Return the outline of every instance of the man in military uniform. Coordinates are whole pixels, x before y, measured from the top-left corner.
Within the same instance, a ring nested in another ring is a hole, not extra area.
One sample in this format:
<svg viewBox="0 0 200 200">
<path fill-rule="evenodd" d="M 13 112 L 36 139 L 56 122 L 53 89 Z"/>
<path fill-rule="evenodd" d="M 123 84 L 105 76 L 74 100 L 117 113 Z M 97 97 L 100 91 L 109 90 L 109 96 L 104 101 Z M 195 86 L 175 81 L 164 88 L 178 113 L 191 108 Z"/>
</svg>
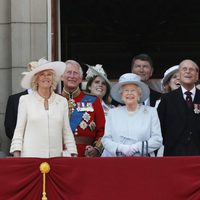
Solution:
<svg viewBox="0 0 200 200">
<path fill-rule="evenodd" d="M 98 97 L 91 95 L 86 94 L 80 90 L 79 86 L 82 81 L 83 75 L 83 71 L 79 63 L 73 60 L 66 60 L 66 68 L 61 78 L 64 84 L 62 95 L 67 98 L 68 102 L 70 119 L 70 125 L 75 137 L 76 142 L 78 151 L 78 156 L 82 157 L 84 156 L 91 157 L 100 156 L 102 149 L 101 138 L 104 134 L 105 118 L 102 106 L 100 101 Z"/>
</svg>

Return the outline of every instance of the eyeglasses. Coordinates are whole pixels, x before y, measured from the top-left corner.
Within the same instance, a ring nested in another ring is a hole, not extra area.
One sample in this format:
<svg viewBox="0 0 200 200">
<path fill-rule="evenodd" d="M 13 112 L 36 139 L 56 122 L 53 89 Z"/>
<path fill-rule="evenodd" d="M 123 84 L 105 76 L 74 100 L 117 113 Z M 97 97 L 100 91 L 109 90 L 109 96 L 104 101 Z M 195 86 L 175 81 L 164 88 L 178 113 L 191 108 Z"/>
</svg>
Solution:
<svg viewBox="0 0 200 200">
<path fill-rule="evenodd" d="M 123 90 L 122 92 L 125 94 L 134 94 L 136 90 Z"/>
</svg>

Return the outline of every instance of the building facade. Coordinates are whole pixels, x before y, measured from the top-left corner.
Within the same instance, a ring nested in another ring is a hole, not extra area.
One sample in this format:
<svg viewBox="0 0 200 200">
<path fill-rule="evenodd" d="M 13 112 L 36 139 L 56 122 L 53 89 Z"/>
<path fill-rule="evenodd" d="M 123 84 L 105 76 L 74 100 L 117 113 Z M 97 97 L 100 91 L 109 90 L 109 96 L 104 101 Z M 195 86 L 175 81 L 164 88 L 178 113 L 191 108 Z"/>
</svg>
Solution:
<svg viewBox="0 0 200 200">
<path fill-rule="evenodd" d="M 51 23 L 51 0 L 0 0 L 0 86 L 0 92 L 0 150 L 8 154 L 10 145 L 10 140 L 6 137 L 4 127 L 4 122 L 5 112 L 7 100 L 9 95 L 19 92 L 23 90 L 20 86 L 20 82 L 22 77 L 21 73 L 26 70 L 26 66 L 30 61 L 37 60 L 42 57 L 46 58 L 51 59 L 51 36 Z"/>
</svg>

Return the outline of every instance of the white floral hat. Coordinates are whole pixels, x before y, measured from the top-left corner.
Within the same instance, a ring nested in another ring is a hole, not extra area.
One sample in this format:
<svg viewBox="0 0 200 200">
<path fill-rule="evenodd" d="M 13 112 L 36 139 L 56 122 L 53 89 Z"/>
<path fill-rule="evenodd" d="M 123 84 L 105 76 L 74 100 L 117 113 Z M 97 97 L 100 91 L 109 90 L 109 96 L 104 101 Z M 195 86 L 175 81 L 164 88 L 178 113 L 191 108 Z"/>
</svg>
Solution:
<svg viewBox="0 0 200 200">
<path fill-rule="evenodd" d="M 111 89 L 111 97 L 115 100 L 120 103 L 124 103 L 121 97 L 120 90 L 120 88 L 124 85 L 130 84 L 134 84 L 140 87 L 141 88 L 141 92 L 140 103 L 144 102 L 149 96 L 150 92 L 149 88 L 146 84 L 142 82 L 140 76 L 137 75 L 133 73 L 126 73 L 121 76 L 120 77 L 118 83 L 115 84 Z"/>
<path fill-rule="evenodd" d="M 85 79 L 88 81 L 89 79 L 95 76 L 99 76 L 103 78 L 108 84 L 111 88 L 111 84 L 107 77 L 107 75 L 103 68 L 101 64 L 96 64 L 96 66 L 91 66 L 87 64 L 85 65 L 89 68 L 88 69 L 86 73 L 87 74 Z"/>
<path fill-rule="evenodd" d="M 31 82 L 34 75 L 42 71 L 50 69 L 54 70 L 56 74 L 56 80 L 58 83 L 61 77 L 61 76 L 64 72 L 66 65 L 64 62 L 57 61 L 53 62 L 51 62 L 43 58 L 42 58 L 37 61 L 30 62 L 28 65 L 28 72 L 23 72 L 24 76 L 22 79 L 21 84 L 22 88 L 28 89 L 31 88 Z"/>
</svg>

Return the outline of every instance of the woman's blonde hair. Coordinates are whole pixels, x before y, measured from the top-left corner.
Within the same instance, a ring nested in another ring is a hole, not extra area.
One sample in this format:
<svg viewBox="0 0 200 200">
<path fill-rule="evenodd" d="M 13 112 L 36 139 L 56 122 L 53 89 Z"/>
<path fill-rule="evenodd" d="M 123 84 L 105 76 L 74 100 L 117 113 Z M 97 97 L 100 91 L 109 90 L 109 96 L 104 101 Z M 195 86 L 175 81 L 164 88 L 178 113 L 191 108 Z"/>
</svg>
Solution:
<svg viewBox="0 0 200 200">
<path fill-rule="evenodd" d="M 31 87 L 33 91 L 37 91 L 38 89 L 38 78 L 41 72 L 42 72 L 44 71 L 40 71 L 40 72 L 35 74 L 32 79 L 31 83 Z M 53 92 L 56 88 L 57 84 L 56 75 L 55 71 L 51 69 L 47 70 L 43 70 L 45 71 L 49 71 L 52 72 L 53 77 L 53 81 L 51 86 L 50 88 L 50 92 Z"/>
</svg>

